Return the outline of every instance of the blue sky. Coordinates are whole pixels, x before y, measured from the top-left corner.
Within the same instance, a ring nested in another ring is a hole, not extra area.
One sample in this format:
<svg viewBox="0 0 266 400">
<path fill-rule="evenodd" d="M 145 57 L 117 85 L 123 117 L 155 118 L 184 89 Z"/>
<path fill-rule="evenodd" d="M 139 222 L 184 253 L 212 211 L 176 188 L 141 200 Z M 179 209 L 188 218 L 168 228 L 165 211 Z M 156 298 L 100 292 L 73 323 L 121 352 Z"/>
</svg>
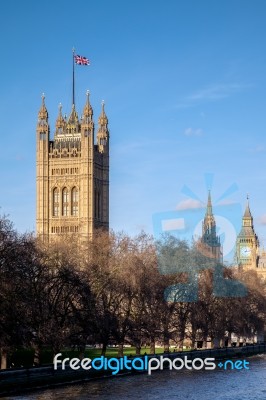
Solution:
<svg viewBox="0 0 266 400">
<path fill-rule="evenodd" d="M 91 59 L 91 66 L 76 68 L 76 103 L 79 113 L 83 108 L 86 90 L 90 89 L 95 118 L 97 122 L 101 100 L 105 99 L 111 137 L 110 201 L 110 226 L 117 231 L 123 230 L 134 235 L 142 229 L 153 234 L 152 218 L 154 213 L 184 209 L 189 210 L 199 206 L 198 200 L 206 202 L 207 189 L 211 188 L 214 203 L 234 183 L 239 189 L 223 200 L 228 203 L 235 202 L 245 206 L 246 192 L 249 196 L 257 232 L 266 246 L 266 209 L 265 194 L 266 166 L 266 55 L 265 51 L 266 29 L 266 1 L 210 0 L 124 1 L 114 0 L 65 2 L 60 0 L 33 1 L 27 0 L 20 2 L 12 0 L 2 4 L 0 19 L 2 46 L 0 109 L 1 113 L 1 140 L 0 171 L 1 187 L 0 204 L 2 213 L 8 214 L 20 232 L 35 230 L 35 129 L 42 91 L 45 93 L 51 128 L 53 133 L 59 102 L 63 103 L 63 112 L 69 113 L 71 105 L 71 57 L 73 45 L 78 53 Z M 195 194 L 194 199 L 181 191 L 185 184 Z M 212 185 L 210 178 L 206 179 L 207 173 L 214 175 Z"/>
</svg>

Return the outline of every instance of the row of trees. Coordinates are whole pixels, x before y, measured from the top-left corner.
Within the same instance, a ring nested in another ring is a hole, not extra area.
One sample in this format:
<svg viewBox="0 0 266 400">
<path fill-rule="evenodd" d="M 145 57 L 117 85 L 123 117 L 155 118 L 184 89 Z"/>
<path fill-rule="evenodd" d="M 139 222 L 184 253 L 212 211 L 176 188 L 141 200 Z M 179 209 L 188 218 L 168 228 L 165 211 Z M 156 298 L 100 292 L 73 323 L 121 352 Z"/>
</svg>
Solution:
<svg viewBox="0 0 266 400">
<path fill-rule="evenodd" d="M 186 242 L 170 237 L 163 238 L 161 242 L 155 245 L 153 238 L 143 233 L 134 238 L 121 234 L 98 232 L 95 237 L 87 246 L 76 243 L 74 238 L 64 237 L 47 247 L 38 241 L 31 235 L 20 235 L 14 230 L 11 222 L 3 216 L 0 220 L 0 332 L 1 368 L 6 368 L 7 355 L 11 353 L 19 346 L 35 349 L 34 364 L 39 365 L 41 349 L 45 346 L 50 346 L 55 354 L 65 347 L 74 346 L 83 352 L 86 344 L 101 344 L 103 355 L 109 343 L 118 344 L 118 356 L 122 356 L 124 343 L 131 344 L 136 347 L 136 354 L 140 353 L 141 346 L 149 344 L 151 353 L 155 352 L 155 342 L 162 342 L 167 352 L 170 340 L 180 347 L 188 338 L 194 347 L 196 340 L 221 339 L 232 332 L 247 336 L 263 329 L 265 321 L 265 297 L 264 286 L 255 273 L 242 274 L 241 278 L 247 286 L 249 292 L 243 297 L 219 297 L 214 295 L 213 284 L 214 276 L 217 276 L 217 266 L 209 259 L 200 253 L 195 246 L 190 247 Z M 232 269 L 223 269 L 223 277 L 233 279 Z"/>
</svg>

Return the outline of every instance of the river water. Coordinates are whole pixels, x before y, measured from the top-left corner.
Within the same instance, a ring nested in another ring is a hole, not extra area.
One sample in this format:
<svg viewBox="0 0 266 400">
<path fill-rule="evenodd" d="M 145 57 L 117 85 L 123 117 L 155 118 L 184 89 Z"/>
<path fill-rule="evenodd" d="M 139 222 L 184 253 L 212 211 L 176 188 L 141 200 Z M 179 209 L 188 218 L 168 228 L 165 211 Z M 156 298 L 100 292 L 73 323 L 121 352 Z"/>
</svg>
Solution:
<svg viewBox="0 0 266 400">
<path fill-rule="evenodd" d="M 266 354 L 248 358 L 250 370 L 226 370 L 216 369 L 212 371 L 172 371 L 166 370 L 158 372 L 153 372 L 150 376 L 145 373 L 137 375 L 131 375 L 123 376 L 107 379 L 101 379 L 80 384 L 35 392 L 30 394 L 10 397 L 4 399 L 25 400 L 65 400 L 69 399 L 86 400 L 90 399 L 115 400 L 139 399 L 150 400 L 164 399 L 197 400 L 266 400 Z"/>
</svg>

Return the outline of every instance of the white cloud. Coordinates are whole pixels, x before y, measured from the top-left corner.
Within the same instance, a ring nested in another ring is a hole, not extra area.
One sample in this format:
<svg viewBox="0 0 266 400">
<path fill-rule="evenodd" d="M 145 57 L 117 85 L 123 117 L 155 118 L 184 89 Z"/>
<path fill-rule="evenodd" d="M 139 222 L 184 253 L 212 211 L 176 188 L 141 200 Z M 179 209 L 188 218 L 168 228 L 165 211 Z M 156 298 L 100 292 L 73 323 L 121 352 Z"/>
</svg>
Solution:
<svg viewBox="0 0 266 400">
<path fill-rule="evenodd" d="M 262 225 L 266 225 L 266 214 L 264 214 L 258 218 L 259 223 Z"/>
<path fill-rule="evenodd" d="M 176 108 L 185 108 L 192 107 L 201 103 L 211 102 L 220 100 L 229 97 L 246 89 L 251 87 L 251 85 L 248 85 L 236 83 L 228 83 L 226 84 L 214 84 L 205 88 L 199 90 L 187 96 L 181 101 L 176 105 Z"/>
<path fill-rule="evenodd" d="M 237 204 L 237 202 L 232 200 L 226 199 L 227 200 L 223 200 L 219 202 L 219 205 L 228 206 L 232 205 L 233 204 Z"/>
<path fill-rule="evenodd" d="M 233 83 L 231 84 L 218 84 L 205 88 L 194 93 L 187 97 L 188 100 L 194 101 L 211 100 L 211 101 L 216 100 L 222 99 L 230 96 L 231 95 L 240 91 L 246 86 L 241 85 L 239 84 Z"/>
<path fill-rule="evenodd" d="M 181 230 L 185 228 L 185 223 L 183 218 L 179 219 L 176 219 L 162 220 L 162 229 L 165 233 L 165 231 L 177 230 Z"/>
<path fill-rule="evenodd" d="M 176 209 L 177 210 L 182 210 L 197 209 L 204 208 L 205 206 L 203 203 L 197 200 L 191 199 L 186 199 L 177 204 Z"/>
<path fill-rule="evenodd" d="M 202 136 L 203 134 L 203 130 L 198 128 L 199 129 L 187 128 L 184 132 L 185 135 L 188 136 Z"/>
<path fill-rule="evenodd" d="M 250 152 L 255 153 L 261 153 L 266 152 L 266 150 L 265 146 L 261 145 L 258 145 L 250 150 L 252 151 Z"/>
</svg>

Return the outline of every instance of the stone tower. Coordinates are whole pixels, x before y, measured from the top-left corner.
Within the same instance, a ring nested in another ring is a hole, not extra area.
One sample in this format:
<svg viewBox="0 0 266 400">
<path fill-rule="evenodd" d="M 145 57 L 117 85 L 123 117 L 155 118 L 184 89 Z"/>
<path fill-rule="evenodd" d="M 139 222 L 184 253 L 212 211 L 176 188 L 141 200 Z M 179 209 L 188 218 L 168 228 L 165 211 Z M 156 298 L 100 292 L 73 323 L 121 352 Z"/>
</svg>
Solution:
<svg viewBox="0 0 266 400">
<path fill-rule="evenodd" d="M 37 234 L 43 241 L 49 242 L 60 234 L 72 234 L 78 237 L 81 242 L 86 241 L 92 237 L 95 229 L 100 228 L 109 229 L 109 139 L 108 122 L 103 103 L 101 113 L 98 120 L 98 127 L 95 145 L 94 134 L 93 112 L 90 102 L 88 91 L 86 101 L 81 118 L 79 118 L 74 105 L 68 118 L 62 115 L 62 106 L 60 105 L 55 127 L 54 139 L 50 141 L 50 129 L 44 94 L 42 98 L 42 103 L 38 114 L 37 133 L 37 170 L 36 174 L 37 196 L 36 224 Z"/>
<path fill-rule="evenodd" d="M 254 230 L 253 222 L 253 218 L 250 210 L 248 196 L 247 198 L 247 202 L 245 211 L 242 220 L 242 227 L 240 232 L 237 238 L 236 246 L 236 250 L 237 264 L 245 269 L 252 269 L 257 268 L 258 264 L 259 254 L 259 243 L 258 238 Z"/>
<path fill-rule="evenodd" d="M 202 225 L 202 235 L 199 242 L 199 248 L 202 253 L 218 262 L 222 262 L 222 248 L 219 237 L 216 233 L 216 222 L 213 214 L 210 190 L 208 194 L 208 199 L 206 211 L 204 219 Z"/>
</svg>

